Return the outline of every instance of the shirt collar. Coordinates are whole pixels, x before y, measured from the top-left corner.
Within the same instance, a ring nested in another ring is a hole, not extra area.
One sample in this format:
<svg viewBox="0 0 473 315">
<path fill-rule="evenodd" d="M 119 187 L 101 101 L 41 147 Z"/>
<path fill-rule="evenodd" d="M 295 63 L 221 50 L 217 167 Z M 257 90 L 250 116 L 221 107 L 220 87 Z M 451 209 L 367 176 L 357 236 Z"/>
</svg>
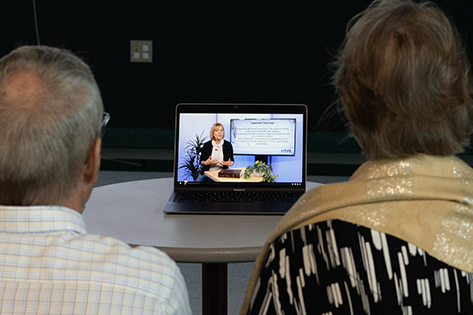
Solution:
<svg viewBox="0 0 473 315">
<path fill-rule="evenodd" d="M 212 140 L 212 143 L 213 147 L 222 147 L 225 140 L 223 138 L 218 145 L 215 141 L 216 140 Z"/>
<path fill-rule="evenodd" d="M 46 233 L 62 231 L 72 231 L 79 234 L 86 234 L 86 226 L 81 214 L 69 208 L 58 206 L 0 206 L 0 232 L 15 233 Z"/>
</svg>

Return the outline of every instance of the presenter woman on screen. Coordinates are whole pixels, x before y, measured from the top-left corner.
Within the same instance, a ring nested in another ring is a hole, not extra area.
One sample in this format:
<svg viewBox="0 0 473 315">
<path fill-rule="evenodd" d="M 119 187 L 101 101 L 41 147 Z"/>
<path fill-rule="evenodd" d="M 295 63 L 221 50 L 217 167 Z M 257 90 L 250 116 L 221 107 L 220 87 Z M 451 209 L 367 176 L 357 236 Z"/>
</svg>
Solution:
<svg viewBox="0 0 473 315">
<path fill-rule="evenodd" d="M 233 149 L 232 144 L 229 142 L 224 140 L 225 133 L 223 125 L 220 123 L 216 123 L 212 125 L 210 132 L 210 140 L 204 144 L 202 151 L 201 159 L 201 163 L 203 166 L 201 173 L 203 175 L 205 171 L 212 171 L 217 170 L 226 169 L 234 164 Z"/>
</svg>

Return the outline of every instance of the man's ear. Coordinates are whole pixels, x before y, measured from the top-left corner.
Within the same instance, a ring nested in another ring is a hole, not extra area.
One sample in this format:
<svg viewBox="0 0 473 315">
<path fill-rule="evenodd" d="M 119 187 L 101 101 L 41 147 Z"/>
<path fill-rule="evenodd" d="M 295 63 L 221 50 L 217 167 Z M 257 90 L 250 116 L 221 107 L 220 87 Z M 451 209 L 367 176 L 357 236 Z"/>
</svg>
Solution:
<svg viewBox="0 0 473 315">
<path fill-rule="evenodd" d="M 101 138 L 96 138 L 93 145 L 91 152 L 85 167 L 84 180 L 85 183 L 90 184 L 95 184 L 96 181 L 98 177 L 99 169 L 100 171 L 101 153 L 101 146 L 102 142 Z"/>
</svg>

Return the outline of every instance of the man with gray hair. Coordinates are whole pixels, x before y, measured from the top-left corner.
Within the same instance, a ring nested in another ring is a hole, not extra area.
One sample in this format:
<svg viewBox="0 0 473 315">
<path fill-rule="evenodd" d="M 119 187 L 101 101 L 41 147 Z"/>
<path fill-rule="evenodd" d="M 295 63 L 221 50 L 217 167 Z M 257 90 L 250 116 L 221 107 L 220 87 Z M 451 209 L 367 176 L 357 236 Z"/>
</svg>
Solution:
<svg viewBox="0 0 473 315">
<path fill-rule="evenodd" d="M 190 314 L 188 295 L 184 280 L 177 265 L 165 254 L 155 248 L 141 247 L 133 248 L 114 238 L 88 234 L 81 214 L 96 182 L 100 166 L 101 133 L 109 116 L 104 113 L 100 92 L 90 69 L 85 63 L 68 51 L 44 46 L 25 46 L 15 50 L 0 60 L 0 310 L 0 314 Z"/>
</svg>

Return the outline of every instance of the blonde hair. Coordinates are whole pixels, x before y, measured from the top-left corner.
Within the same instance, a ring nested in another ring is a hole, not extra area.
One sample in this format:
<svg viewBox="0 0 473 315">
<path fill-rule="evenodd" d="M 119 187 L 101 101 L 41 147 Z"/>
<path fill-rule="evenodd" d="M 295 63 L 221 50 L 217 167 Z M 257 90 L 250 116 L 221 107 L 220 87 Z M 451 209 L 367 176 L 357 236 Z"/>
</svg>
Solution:
<svg viewBox="0 0 473 315">
<path fill-rule="evenodd" d="M 0 141 L 0 205 L 26 205 L 57 204 L 69 198 L 77 186 L 85 163 L 95 139 L 99 135 L 103 108 L 100 92 L 90 69 L 85 63 L 68 51 L 44 46 L 19 47 L 0 60 Z M 16 76 L 20 81 L 26 75 L 33 75 L 39 82 L 39 91 L 34 98 L 12 98 L 5 93 L 8 82 Z"/>
<path fill-rule="evenodd" d="M 210 133 L 210 137 L 212 140 L 216 140 L 214 138 L 214 132 L 217 128 L 218 127 L 222 127 L 223 133 L 223 137 L 225 137 L 225 130 L 222 124 L 220 123 L 214 123 L 211 128 Z"/>
<path fill-rule="evenodd" d="M 436 5 L 431 2 L 414 3 L 413 1 L 390 0 L 386 1 L 374 1 L 369 7 L 350 22 L 345 41 L 335 62 L 334 84 L 342 101 L 343 108 L 351 129 L 364 152 L 370 159 L 395 158 L 404 157 L 420 153 L 435 155 L 449 155 L 462 152 L 469 141 L 472 128 L 473 108 L 470 94 L 473 90 L 469 71 L 470 65 L 456 28 Z"/>
</svg>

